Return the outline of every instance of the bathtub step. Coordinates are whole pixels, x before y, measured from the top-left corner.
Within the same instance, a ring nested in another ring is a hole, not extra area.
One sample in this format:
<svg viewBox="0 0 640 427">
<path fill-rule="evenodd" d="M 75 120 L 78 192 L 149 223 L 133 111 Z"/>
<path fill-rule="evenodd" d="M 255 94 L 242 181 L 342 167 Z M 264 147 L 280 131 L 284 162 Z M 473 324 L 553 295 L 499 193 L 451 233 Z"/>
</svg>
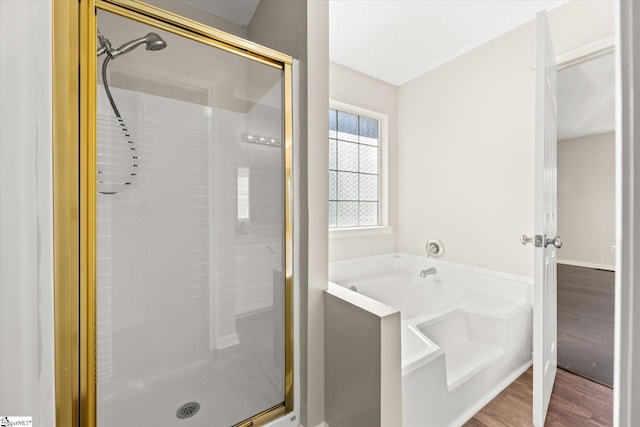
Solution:
<svg viewBox="0 0 640 427">
<path fill-rule="evenodd" d="M 501 347 L 471 340 L 464 340 L 450 347 L 445 350 L 448 391 L 452 391 L 475 375 L 477 373 L 497 360 L 505 353 Z"/>
</svg>

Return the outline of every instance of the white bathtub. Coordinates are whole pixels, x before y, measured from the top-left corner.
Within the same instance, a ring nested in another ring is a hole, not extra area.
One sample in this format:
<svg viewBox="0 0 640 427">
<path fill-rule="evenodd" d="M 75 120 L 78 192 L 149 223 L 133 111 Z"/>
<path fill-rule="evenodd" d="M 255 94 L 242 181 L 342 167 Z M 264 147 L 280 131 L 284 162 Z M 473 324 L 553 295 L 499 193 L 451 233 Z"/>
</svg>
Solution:
<svg viewBox="0 0 640 427">
<path fill-rule="evenodd" d="M 402 380 L 402 414 L 404 427 L 455 426 L 461 425 L 531 365 L 532 315 L 529 279 L 435 260 L 399 254 L 391 254 L 333 263 L 330 268 L 331 286 L 342 286 L 381 303 L 401 310 Z M 434 266 L 438 272 L 421 279 L 420 272 Z"/>
</svg>

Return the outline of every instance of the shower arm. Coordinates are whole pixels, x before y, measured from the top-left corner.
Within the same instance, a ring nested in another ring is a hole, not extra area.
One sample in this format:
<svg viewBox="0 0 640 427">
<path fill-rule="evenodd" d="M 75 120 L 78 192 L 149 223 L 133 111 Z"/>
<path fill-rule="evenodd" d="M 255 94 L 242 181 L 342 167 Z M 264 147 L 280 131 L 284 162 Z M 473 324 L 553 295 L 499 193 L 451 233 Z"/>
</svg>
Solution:
<svg viewBox="0 0 640 427">
<path fill-rule="evenodd" d="M 100 46 L 97 51 L 97 55 L 98 57 L 106 53 L 110 56 L 112 56 L 113 49 L 109 40 L 101 33 L 99 29 L 98 28 L 97 33 L 98 41 L 100 45 Z"/>
</svg>

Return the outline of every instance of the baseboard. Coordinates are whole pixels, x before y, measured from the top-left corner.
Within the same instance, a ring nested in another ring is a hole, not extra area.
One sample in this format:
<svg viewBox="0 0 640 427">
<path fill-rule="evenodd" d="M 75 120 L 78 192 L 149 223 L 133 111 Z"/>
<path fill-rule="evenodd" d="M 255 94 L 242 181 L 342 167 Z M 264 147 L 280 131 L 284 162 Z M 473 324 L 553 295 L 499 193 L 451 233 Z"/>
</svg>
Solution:
<svg viewBox="0 0 640 427">
<path fill-rule="evenodd" d="M 606 270 L 611 271 L 615 271 L 615 266 L 611 265 L 586 262 L 570 260 L 558 259 L 557 262 L 558 264 L 562 264 L 588 268 Z"/>
<path fill-rule="evenodd" d="M 511 372 L 504 380 L 499 383 L 491 390 L 485 396 L 469 409 L 461 414 L 450 426 L 461 426 L 471 419 L 479 411 L 498 395 L 521 375 L 532 365 L 532 361 L 528 361 Z"/>
</svg>

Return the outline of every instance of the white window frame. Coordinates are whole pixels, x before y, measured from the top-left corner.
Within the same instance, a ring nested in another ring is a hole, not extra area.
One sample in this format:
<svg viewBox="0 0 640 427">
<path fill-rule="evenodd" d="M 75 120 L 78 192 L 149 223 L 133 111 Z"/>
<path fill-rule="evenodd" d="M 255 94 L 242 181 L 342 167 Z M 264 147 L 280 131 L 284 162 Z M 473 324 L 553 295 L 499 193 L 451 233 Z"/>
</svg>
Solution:
<svg viewBox="0 0 640 427">
<path fill-rule="evenodd" d="M 329 228 L 329 238 L 355 237 L 371 235 L 388 234 L 392 233 L 393 229 L 389 226 L 388 219 L 389 204 L 388 201 L 388 182 L 389 178 L 388 157 L 388 115 L 335 100 L 330 100 L 328 108 L 366 117 L 377 120 L 379 124 L 379 133 L 378 137 L 379 157 L 379 214 L 380 224 L 375 226 L 359 226 L 351 227 Z"/>
</svg>

